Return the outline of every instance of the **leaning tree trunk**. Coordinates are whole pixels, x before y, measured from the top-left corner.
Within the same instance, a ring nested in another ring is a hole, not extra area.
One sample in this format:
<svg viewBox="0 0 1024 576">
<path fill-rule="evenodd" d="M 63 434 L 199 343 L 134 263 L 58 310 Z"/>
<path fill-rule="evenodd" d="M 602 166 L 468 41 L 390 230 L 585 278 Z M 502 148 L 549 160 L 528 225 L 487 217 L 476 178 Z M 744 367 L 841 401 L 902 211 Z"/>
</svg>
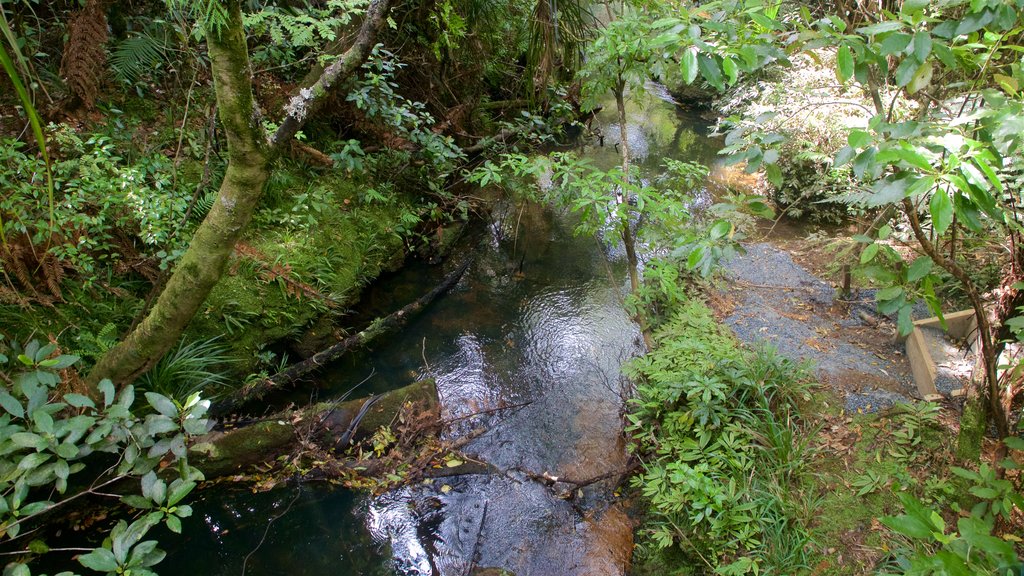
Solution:
<svg viewBox="0 0 1024 576">
<path fill-rule="evenodd" d="M 102 379 L 109 379 L 119 386 L 129 383 L 152 367 L 173 346 L 221 276 L 235 245 L 246 227 L 261 196 L 274 158 L 292 139 L 339 81 L 351 75 L 367 58 L 385 21 L 390 0 L 371 0 L 359 32 L 349 50 L 324 69 L 315 82 L 301 90 L 290 100 L 279 128 L 269 139 L 262 126 L 252 93 L 251 72 L 239 0 L 226 0 L 227 22 L 218 30 L 207 30 L 207 41 L 219 114 L 228 141 L 228 166 L 214 206 L 197 230 L 188 248 L 147 317 L 121 342 L 104 355 L 88 375 L 87 382 L 92 388 Z"/>
<path fill-rule="evenodd" d="M 208 32 L 207 41 L 219 115 L 227 138 L 228 164 L 215 204 L 196 232 L 188 248 L 148 316 L 120 343 L 103 356 L 88 376 L 91 385 L 106 377 L 119 384 L 130 382 L 152 367 L 178 340 L 183 331 L 221 276 L 232 252 L 259 201 L 270 170 L 270 151 L 253 103 L 251 72 L 238 0 L 230 2 L 229 21 L 219 34 Z"/>
</svg>

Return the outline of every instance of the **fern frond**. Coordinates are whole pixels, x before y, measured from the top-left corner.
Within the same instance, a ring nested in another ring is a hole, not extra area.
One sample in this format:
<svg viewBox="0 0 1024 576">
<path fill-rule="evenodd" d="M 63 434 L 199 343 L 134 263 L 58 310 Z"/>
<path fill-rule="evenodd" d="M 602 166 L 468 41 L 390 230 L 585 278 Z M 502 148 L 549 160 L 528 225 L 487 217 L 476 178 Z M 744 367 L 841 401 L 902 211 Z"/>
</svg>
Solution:
<svg viewBox="0 0 1024 576">
<path fill-rule="evenodd" d="M 125 39 L 115 46 L 110 57 L 110 64 L 118 81 L 130 84 L 134 84 L 145 74 L 167 60 L 167 39 L 154 36 L 146 33 L 142 33 Z"/>
</svg>

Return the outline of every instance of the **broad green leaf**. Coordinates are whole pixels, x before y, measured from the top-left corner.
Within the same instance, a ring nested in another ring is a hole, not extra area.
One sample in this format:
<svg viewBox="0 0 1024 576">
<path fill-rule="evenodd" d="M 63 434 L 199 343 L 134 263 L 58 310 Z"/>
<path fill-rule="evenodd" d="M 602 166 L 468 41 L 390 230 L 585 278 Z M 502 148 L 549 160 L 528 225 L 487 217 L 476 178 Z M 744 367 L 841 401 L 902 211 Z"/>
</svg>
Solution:
<svg viewBox="0 0 1024 576">
<path fill-rule="evenodd" d="M 860 256 L 860 264 L 866 264 L 875 258 L 879 251 L 880 247 L 878 244 L 872 243 L 865 247 Z"/>
<path fill-rule="evenodd" d="M 179 480 L 172 483 L 167 499 L 168 506 L 173 506 L 179 503 L 183 499 L 195 488 L 196 484 L 195 482 L 183 482 Z"/>
<path fill-rule="evenodd" d="M 95 404 L 92 399 L 80 394 L 74 393 L 69 393 L 64 396 L 64 401 L 73 407 L 78 408 L 95 408 Z"/>
<path fill-rule="evenodd" d="M 173 401 L 163 395 L 153 392 L 146 392 L 145 395 L 148 403 L 161 414 L 169 418 L 176 418 L 178 415 L 178 410 Z"/>
<path fill-rule="evenodd" d="M 841 167 L 849 163 L 857 154 L 856 150 L 850 146 L 845 146 L 837 152 L 834 162 L 834 167 L 837 168 Z"/>
<path fill-rule="evenodd" d="M 713 58 L 701 53 L 697 58 L 699 70 L 707 82 L 720 91 L 724 89 L 724 86 L 720 67 L 717 61 Z"/>
<path fill-rule="evenodd" d="M 166 525 L 170 531 L 180 535 L 182 528 L 180 519 L 176 516 L 172 515 L 168 515 L 166 518 Z"/>
<path fill-rule="evenodd" d="M 78 556 L 78 562 L 87 568 L 100 572 L 113 572 L 117 570 L 118 566 L 117 562 L 113 554 L 110 550 L 103 548 L 97 548 L 91 552 Z"/>
<path fill-rule="evenodd" d="M 780 167 L 775 163 L 765 165 L 765 174 L 767 178 L 774 186 L 779 187 L 783 184 L 783 178 Z"/>
<path fill-rule="evenodd" d="M 880 44 L 880 55 L 887 56 L 904 52 L 910 46 L 912 39 L 911 34 L 899 33 L 887 35 Z"/>
<path fill-rule="evenodd" d="M 915 282 L 926 276 L 931 270 L 933 266 L 933 262 L 931 258 L 927 256 L 920 256 L 907 268 L 907 279 L 911 282 Z"/>
<path fill-rule="evenodd" d="M 996 14 L 994 10 L 986 9 L 980 12 L 970 12 L 964 15 L 956 25 L 954 36 L 962 35 L 977 31 L 992 22 Z"/>
<path fill-rule="evenodd" d="M 905 198 L 907 189 L 914 180 L 908 174 L 904 173 L 898 176 L 889 176 L 875 183 L 872 189 L 872 194 L 867 198 L 866 205 L 872 207 L 876 207 L 899 202 Z"/>
<path fill-rule="evenodd" d="M 857 149 L 866 147 L 872 143 L 873 139 L 871 133 L 860 129 L 852 129 L 847 136 L 847 141 L 850 147 Z"/>
<path fill-rule="evenodd" d="M 738 78 L 738 69 L 735 61 L 731 58 L 725 57 L 722 62 L 722 68 L 725 74 L 729 86 L 734 85 Z"/>
<path fill-rule="evenodd" d="M 904 0 L 901 9 L 901 14 L 911 15 L 919 13 L 928 7 L 930 3 L 930 0 Z"/>
<path fill-rule="evenodd" d="M 855 31 L 860 34 L 865 35 L 874 35 L 901 30 L 904 26 L 903 23 L 896 21 L 886 21 L 858 28 Z"/>
<path fill-rule="evenodd" d="M 926 62 L 919 67 L 905 88 L 909 94 L 913 94 L 928 86 L 932 78 L 933 72 L 933 68 L 931 62 Z"/>
<path fill-rule="evenodd" d="M 918 71 L 922 67 L 921 63 L 911 56 L 903 59 L 897 68 L 895 74 L 895 79 L 897 87 L 905 87 L 913 80 Z"/>
<path fill-rule="evenodd" d="M 880 522 L 896 532 L 912 538 L 923 539 L 930 539 L 932 531 L 930 524 L 916 518 L 906 515 L 900 515 L 898 516 L 886 516 L 881 518 Z"/>
<path fill-rule="evenodd" d="M 11 442 L 16 446 L 27 448 L 32 448 L 38 451 L 44 450 L 49 446 L 49 442 L 45 440 L 42 436 L 29 432 L 14 433 L 10 438 Z"/>
<path fill-rule="evenodd" d="M 953 205 L 946 192 L 939 190 L 932 196 L 930 203 L 930 209 L 933 227 L 938 235 L 944 234 L 951 224 L 953 216 Z"/>
<path fill-rule="evenodd" d="M 879 290 L 876 294 L 876 301 L 886 301 L 893 300 L 899 297 L 903 294 L 903 288 L 899 286 L 892 286 Z"/>
<path fill-rule="evenodd" d="M 55 358 L 43 360 L 39 362 L 39 365 L 54 370 L 61 370 L 71 366 L 80 360 L 80 356 L 70 355 L 61 355 Z"/>
<path fill-rule="evenodd" d="M 24 408 L 21 403 L 6 391 L 0 389 L 0 404 L 8 413 L 17 418 L 24 418 Z"/>
<path fill-rule="evenodd" d="M 852 53 L 849 46 L 844 45 L 839 48 L 837 55 L 837 78 L 842 84 L 848 81 L 853 77 L 854 71 L 854 63 Z"/>
<path fill-rule="evenodd" d="M 717 240 L 730 235 L 732 228 L 732 224 L 725 220 L 719 220 L 710 228 L 709 235 L 712 240 Z"/>
<path fill-rule="evenodd" d="M 686 84 L 692 84 L 698 73 L 697 53 L 695 47 L 690 47 L 683 51 L 683 52 L 680 64 L 680 69 L 683 79 Z"/>
<path fill-rule="evenodd" d="M 99 390 L 102 392 L 104 399 L 104 406 L 110 406 L 114 400 L 116 392 L 114 385 L 109 379 L 102 379 L 98 385 Z"/>
<path fill-rule="evenodd" d="M 932 48 L 932 40 L 930 34 L 925 29 L 914 34 L 913 41 L 913 54 L 919 62 L 926 62 L 926 58 L 930 55 Z"/>
<path fill-rule="evenodd" d="M 900 308 L 898 313 L 897 326 L 900 335 L 905 336 L 909 335 L 913 329 L 913 323 L 911 315 L 913 306 L 908 303 Z"/>
</svg>

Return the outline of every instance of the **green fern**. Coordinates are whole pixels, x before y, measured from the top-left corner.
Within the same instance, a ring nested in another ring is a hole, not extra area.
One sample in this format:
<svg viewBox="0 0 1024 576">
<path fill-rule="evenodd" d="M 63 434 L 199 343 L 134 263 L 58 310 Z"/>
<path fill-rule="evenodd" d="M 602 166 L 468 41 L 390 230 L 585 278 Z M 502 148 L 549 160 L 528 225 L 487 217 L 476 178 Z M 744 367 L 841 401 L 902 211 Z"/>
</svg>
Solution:
<svg viewBox="0 0 1024 576">
<path fill-rule="evenodd" d="M 113 323 L 107 323 L 95 334 L 84 329 L 77 337 L 78 349 L 72 351 L 72 354 L 94 361 L 100 357 L 113 347 L 118 342 L 118 331 L 117 326 Z"/>
<path fill-rule="evenodd" d="M 195 202 L 189 219 L 192 221 L 197 223 L 202 221 L 212 209 L 218 197 L 218 192 L 215 190 L 210 190 L 204 195 L 198 198 Z"/>
<path fill-rule="evenodd" d="M 168 46 L 166 38 L 159 37 L 148 33 L 140 33 L 119 42 L 114 46 L 110 56 L 110 63 L 116 79 L 120 82 L 134 84 L 147 73 L 152 71 L 162 63 L 167 61 Z"/>
</svg>

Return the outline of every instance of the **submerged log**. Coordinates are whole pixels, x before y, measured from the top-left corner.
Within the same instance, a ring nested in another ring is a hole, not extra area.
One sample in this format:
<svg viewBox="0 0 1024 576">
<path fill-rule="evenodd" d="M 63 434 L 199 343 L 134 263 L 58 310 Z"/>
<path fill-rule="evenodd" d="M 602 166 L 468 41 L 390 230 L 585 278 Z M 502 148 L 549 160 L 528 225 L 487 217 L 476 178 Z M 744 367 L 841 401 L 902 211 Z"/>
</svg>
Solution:
<svg viewBox="0 0 1024 576">
<path fill-rule="evenodd" d="M 427 410 L 436 409 L 439 404 L 435 380 L 427 379 L 376 396 L 341 402 L 327 402 L 315 404 L 302 409 L 283 412 L 254 424 L 237 429 L 213 432 L 199 439 L 189 450 L 190 463 L 200 469 L 208 479 L 236 473 L 250 466 L 274 460 L 280 455 L 288 453 L 302 442 L 316 441 L 320 446 L 335 447 L 346 434 L 348 441 L 356 441 L 393 422 L 406 403 L 420 403 Z"/>
<path fill-rule="evenodd" d="M 439 285 L 413 302 L 384 318 L 374 322 L 364 330 L 337 343 L 303 361 L 297 363 L 271 377 L 255 381 L 242 388 L 239 392 L 214 406 L 214 414 L 226 414 L 248 402 L 260 399 L 268 393 L 281 388 L 339 358 L 351 349 L 363 346 L 378 337 L 400 328 L 413 316 L 421 311 L 439 296 L 453 287 L 463 275 L 473 260 L 469 259 L 454 271 L 447 275 Z"/>
</svg>

